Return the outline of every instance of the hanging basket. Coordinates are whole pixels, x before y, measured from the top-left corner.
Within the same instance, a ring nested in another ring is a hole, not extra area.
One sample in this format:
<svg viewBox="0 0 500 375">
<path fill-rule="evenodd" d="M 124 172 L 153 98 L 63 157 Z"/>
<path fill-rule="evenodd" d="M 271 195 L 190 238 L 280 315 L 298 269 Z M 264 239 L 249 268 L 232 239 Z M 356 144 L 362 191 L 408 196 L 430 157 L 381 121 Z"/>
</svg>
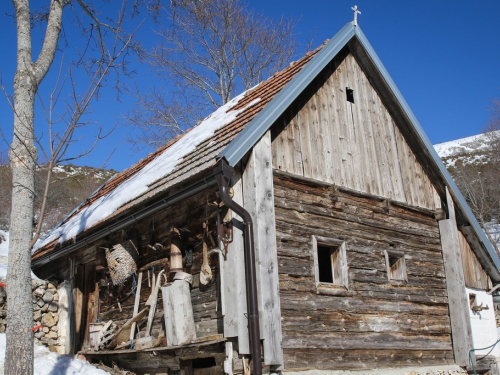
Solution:
<svg viewBox="0 0 500 375">
<path fill-rule="evenodd" d="M 137 272 L 137 266 L 138 252 L 135 246 L 131 240 L 130 240 L 114 245 L 111 249 L 105 248 L 105 253 L 110 275 L 114 285 L 122 284 L 133 274 Z"/>
</svg>

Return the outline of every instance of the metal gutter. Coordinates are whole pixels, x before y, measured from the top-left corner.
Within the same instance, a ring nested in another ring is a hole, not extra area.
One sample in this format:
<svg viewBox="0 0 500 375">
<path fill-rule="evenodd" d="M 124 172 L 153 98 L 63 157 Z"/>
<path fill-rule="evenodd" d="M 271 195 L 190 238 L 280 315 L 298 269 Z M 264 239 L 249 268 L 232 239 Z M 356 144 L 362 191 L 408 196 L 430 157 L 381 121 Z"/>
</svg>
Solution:
<svg viewBox="0 0 500 375">
<path fill-rule="evenodd" d="M 227 207 L 243 218 L 245 228 L 244 236 L 245 269 L 247 284 L 247 297 L 248 315 L 250 335 L 253 370 L 253 375 L 262 375 L 261 347 L 260 338 L 259 316 L 258 309 L 257 284 L 253 226 L 253 221 L 250 213 L 231 198 L 227 181 L 234 175 L 234 168 L 228 165 L 225 159 L 221 159 L 216 168 L 217 173 L 216 177 L 219 188 L 220 197 Z"/>
<path fill-rule="evenodd" d="M 103 238 L 111 233 L 121 230 L 151 215 L 161 211 L 185 199 L 216 185 L 217 184 L 216 177 L 221 171 L 213 173 L 202 180 L 197 182 L 178 192 L 148 207 L 141 210 L 135 214 L 130 215 L 119 221 L 93 234 L 80 239 L 76 239 L 72 244 L 61 248 L 32 261 L 32 268 L 35 268 L 59 258 L 64 255 L 86 246 L 88 246 L 93 242 Z"/>
<path fill-rule="evenodd" d="M 370 44 L 360 28 L 356 26 L 355 34 L 359 41 L 370 57 L 391 91 L 396 98 L 399 104 L 412 125 L 421 141 L 425 146 L 436 164 L 442 177 L 449 188 L 457 204 L 467 220 L 472 226 L 480 241 L 486 250 L 489 257 L 498 271 L 497 279 L 500 278 L 500 259 L 475 217 L 456 184 L 422 128 L 420 124 L 408 105 L 373 48 Z"/>
<path fill-rule="evenodd" d="M 324 69 L 331 60 L 347 43 L 355 34 L 355 27 L 351 21 L 343 27 L 311 60 L 301 70 L 259 113 L 216 158 L 225 158 L 230 166 L 234 167 L 247 153 L 251 149 L 270 127 L 314 79 L 320 71 Z"/>
</svg>

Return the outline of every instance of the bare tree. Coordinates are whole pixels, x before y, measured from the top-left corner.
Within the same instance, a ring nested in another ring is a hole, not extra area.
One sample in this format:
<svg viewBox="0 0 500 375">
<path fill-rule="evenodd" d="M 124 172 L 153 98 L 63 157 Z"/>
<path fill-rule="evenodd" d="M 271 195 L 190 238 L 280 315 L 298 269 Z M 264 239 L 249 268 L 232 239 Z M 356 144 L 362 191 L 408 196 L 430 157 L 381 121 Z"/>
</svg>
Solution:
<svg viewBox="0 0 500 375">
<path fill-rule="evenodd" d="M 32 11 L 28 0 L 12 0 L 14 8 L 17 31 L 17 69 L 15 74 L 13 97 L 11 104 L 14 113 L 13 140 L 10 147 L 9 156 L 12 175 L 12 197 L 7 292 L 10 297 L 7 309 L 8 324 L 5 370 L 8 374 L 33 374 L 33 337 L 31 331 L 33 320 L 30 267 L 31 249 L 39 234 L 48 196 L 53 167 L 59 162 L 70 160 L 76 156 L 68 156 L 68 151 L 78 139 L 76 135 L 79 128 L 88 125 L 87 120 L 81 120 L 92 100 L 99 92 L 108 76 L 113 72 L 119 74 L 127 52 L 132 48 L 132 33 L 125 32 L 123 25 L 124 15 L 127 9 L 125 0 L 116 21 L 104 20 L 90 1 L 78 0 L 50 0 L 47 9 Z M 67 67 L 71 89 L 70 99 L 64 101 L 64 109 L 56 115 L 55 110 L 61 90 L 55 89 L 44 112 L 49 126 L 48 150 L 42 148 L 43 142 L 35 137 L 35 101 L 39 88 L 52 65 L 60 44 L 63 16 L 67 12 L 85 37 L 81 38 L 83 44 L 78 58 Z M 33 238 L 32 226 L 35 195 L 35 174 L 39 148 L 47 160 L 47 173 L 39 222 Z M 32 41 L 31 30 L 34 22 L 41 22 L 45 27 L 43 45 L 36 61 L 32 61 Z M 79 92 L 73 78 L 75 68 L 88 77 L 86 87 Z M 137 0 L 131 6 L 135 12 L 138 6 L 146 2 Z M 101 136 L 98 131 L 96 141 Z"/>
<path fill-rule="evenodd" d="M 298 49 L 294 37 L 294 31 L 297 21 L 289 19 L 281 19 L 276 22 L 259 14 L 249 11 L 244 0 L 206 0 L 202 1 L 182 0 L 172 0 L 166 9 L 168 24 L 158 32 L 162 42 L 150 51 L 143 53 L 143 58 L 161 78 L 165 79 L 165 90 L 159 92 L 155 90 L 148 96 L 139 97 L 139 107 L 128 116 L 129 122 L 143 133 L 138 142 L 155 147 L 173 135 L 181 132 L 196 123 L 218 107 L 226 103 L 237 93 L 250 88 L 285 66 Z"/>
</svg>

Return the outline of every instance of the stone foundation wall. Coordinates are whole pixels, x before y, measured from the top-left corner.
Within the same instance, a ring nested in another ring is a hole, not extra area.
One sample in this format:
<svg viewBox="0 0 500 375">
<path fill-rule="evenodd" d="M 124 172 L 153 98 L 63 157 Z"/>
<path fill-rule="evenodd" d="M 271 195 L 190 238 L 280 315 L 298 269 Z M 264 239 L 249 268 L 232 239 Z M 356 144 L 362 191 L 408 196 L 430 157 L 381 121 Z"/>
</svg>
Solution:
<svg viewBox="0 0 500 375">
<path fill-rule="evenodd" d="M 68 317 L 68 292 L 67 283 L 63 283 L 59 285 L 56 281 L 32 280 L 32 292 L 34 316 L 34 327 L 43 326 L 34 332 L 34 340 L 36 344 L 47 346 L 51 351 L 61 354 L 67 353 L 66 344 L 66 340 Z M 5 332 L 7 327 L 7 297 L 5 288 L 0 287 L 0 333 Z M 3 283 L 7 283 L 4 279 Z"/>
</svg>

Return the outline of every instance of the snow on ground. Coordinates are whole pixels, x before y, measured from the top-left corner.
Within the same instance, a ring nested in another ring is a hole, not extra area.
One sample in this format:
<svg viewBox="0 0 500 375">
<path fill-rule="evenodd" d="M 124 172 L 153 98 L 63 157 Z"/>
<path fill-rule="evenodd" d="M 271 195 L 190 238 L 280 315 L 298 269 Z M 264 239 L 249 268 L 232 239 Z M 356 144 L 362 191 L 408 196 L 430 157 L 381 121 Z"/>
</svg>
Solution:
<svg viewBox="0 0 500 375">
<path fill-rule="evenodd" d="M 71 356 L 61 355 L 52 352 L 51 353 L 47 347 L 35 345 L 34 362 L 34 375 L 107 375 L 109 373 L 95 367 L 89 363 L 83 360 L 77 359 Z M 0 375 L 4 375 L 4 364 L 6 345 L 6 336 L 4 333 L 0 333 Z"/>
<path fill-rule="evenodd" d="M 8 253 L 9 237 L 9 233 L 2 230 L 0 230 L 0 280 L 6 278 L 7 270 L 7 259 Z"/>
<path fill-rule="evenodd" d="M 167 149 L 141 169 L 141 170 L 105 196 L 100 198 L 91 205 L 85 208 L 62 225 L 54 229 L 48 236 L 37 242 L 33 250 L 34 251 L 57 239 L 60 243 L 72 238 L 111 215 L 124 204 L 145 193 L 150 185 L 159 179 L 169 174 L 184 157 L 194 150 L 198 145 L 212 136 L 215 131 L 232 122 L 238 114 L 257 103 L 261 99 L 256 99 L 240 110 L 231 110 L 246 94 L 246 91 L 218 109 Z"/>
</svg>

